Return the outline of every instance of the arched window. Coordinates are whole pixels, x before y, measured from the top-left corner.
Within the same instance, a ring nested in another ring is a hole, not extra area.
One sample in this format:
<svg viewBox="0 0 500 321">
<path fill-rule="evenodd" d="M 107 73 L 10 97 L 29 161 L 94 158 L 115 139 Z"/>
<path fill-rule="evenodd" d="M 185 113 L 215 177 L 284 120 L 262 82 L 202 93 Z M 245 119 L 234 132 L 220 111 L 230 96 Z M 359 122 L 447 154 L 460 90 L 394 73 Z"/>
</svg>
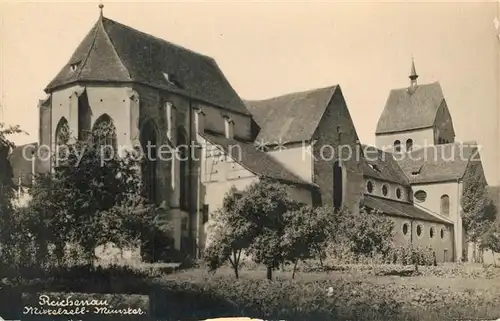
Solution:
<svg viewBox="0 0 500 321">
<path fill-rule="evenodd" d="M 394 141 L 394 151 L 396 152 L 400 152 L 401 150 L 401 142 L 399 140 L 395 140 L 397 141 Z"/>
<path fill-rule="evenodd" d="M 388 194 L 388 186 L 384 184 L 382 187 L 382 192 L 384 196 L 387 196 Z"/>
<path fill-rule="evenodd" d="M 343 191 L 343 177 L 342 168 L 339 162 L 340 161 L 335 161 L 334 165 L 333 166 L 333 202 L 334 208 L 338 210 L 340 209 L 342 205 Z"/>
<path fill-rule="evenodd" d="M 429 237 L 432 238 L 433 238 L 435 234 L 435 230 L 434 227 L 430 227 L 429 232 Z"/>
<path fill-rule="evenodd" d="M 56 127 L 55 136 L 55 141 L 57 146 L 59 146 L 67 144 L 69 140 L 70 136 L 68 121 L 63 116 L 58 123 Z"/>
<path fill-rule="evenodd" d="M 85 91 L 82 95 L 78 97 L 78 140 L 86 140 L 90 132 L 91 127 L 91 111 L 90 106 L 88 101 L 88 97 Z"/>
<path fill-rule="evenodd" d="M 416 233 L 419 238 L 422 234 L 422 227 L 419 223 L 419 225 L 417 225 L 416 232 Z"/>
<path fill-rule="evenodd" d="M 449 196 L 447 195 L 442 195 L 441 198 L 440 211 L 441 215 L 449 216 L 449 209 L 450 203 Z"/>
<path fill-rule="evenodd" d="M 412 150 L 413 146 L 413 141 L 412 139 L 408 139 L 406 142 L 406 151 L 409 152 Z"/>
<path fill-rule="evenodd" d="M 179 158 L 180 180 L 179 189 L 180 187 L 180 198 L 179 200 L 181 208 L 185 209 L 189 209 L 189 188 L 190 184 L 189 169 L 189 147 L 185 130 L 183 128 L 179 128 L 177 134 L 177 157 Z"/>
<path fill-rule="evenodd" d="M 107 146 L 111 147 L 115 152 L 117 148 L 117 140 L 116 129 L 114 125 L 113 120 L 106 114 L 104 114 L 98 118 L 94 124 L 92 131 L 92 138 L 95 144 L 99 146 Z M 107 148 L 106 149 L 107 151 L 111 151 Z"/>
<path fill-rule="evenodd" d="M 373 183 L 370 181 L 368 181 L 367 184 L 367 191 L 370 193 L 374 192 L 373 191 Z"/>
<path fill-rule="evenodd" d="M 408 233 L 408 223 L 404 223 L 402 226 L 402 231 L 404 235 L 407 235 Z"/>
<path fill-rule="evenodd" d="M 401 189 L 399 187 L 397 188 L 396 189 L 396 197 L 399 199 L 401 199 L 402 195 Z"/>
<path fill-rule="evenodd" d="M 154 204 L 158 202 L 157 195 L 157 134 L 156 127 L 152 121 L 147 121 L 143 126 L 140 134 L 140 138 L 143 151 L 143 158 L 142 169 L 144 186 L 146 194 L 150 202 Z"/>
</svg>

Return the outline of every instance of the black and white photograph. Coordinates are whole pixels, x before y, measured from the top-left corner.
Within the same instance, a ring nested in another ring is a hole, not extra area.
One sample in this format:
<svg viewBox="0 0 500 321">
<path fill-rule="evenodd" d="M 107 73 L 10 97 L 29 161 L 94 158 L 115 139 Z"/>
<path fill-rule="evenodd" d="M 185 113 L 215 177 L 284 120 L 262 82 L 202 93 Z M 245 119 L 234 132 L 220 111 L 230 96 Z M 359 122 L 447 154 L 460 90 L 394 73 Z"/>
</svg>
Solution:
<svg viewBox="0 0 500 321">
<path fill-rule="evenodd" d="M 249 321 L 419 321 L 500 320 L 500 2 L 474 1 L 151 1 L 0 1 L 0 320 Z"/>
</svg>

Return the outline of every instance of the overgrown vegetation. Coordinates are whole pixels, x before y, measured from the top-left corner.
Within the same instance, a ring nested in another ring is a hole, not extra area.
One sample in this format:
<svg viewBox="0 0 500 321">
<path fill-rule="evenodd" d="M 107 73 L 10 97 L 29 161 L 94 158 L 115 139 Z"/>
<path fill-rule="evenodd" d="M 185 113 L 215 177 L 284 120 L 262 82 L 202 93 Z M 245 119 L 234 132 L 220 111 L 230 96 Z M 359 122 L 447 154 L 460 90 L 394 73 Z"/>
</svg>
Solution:
<svg viewBox="0 0 500 321">
<path fill-rule="evenodd" d="M 229 261 L 238 279 L 242 255 L 258 264 L 267 265 L 267 278 L 272 280 L 272 271 L 287 265 L 292 265 L 294 272 L 299 261 L 317 257 L 321 261 L 329 255 L 340 257 L 348 252 L 357 256 L 371 256 L 379 254 L 385 257 L 389 254 L 392 239 L 393 223 L 382 215 L 362 208 L 358 213 L 353 213 L 345 209 L 337 211 L 328 206 L 316 208 L 294 201 L 287 192 L 286 186 L 270 181 L 261 181 L 250 186 L 244 191 L 238 193 L 234 188 L 225 196 L 222 208 L 214 214 L 211 227 L 212 234 L 209 238 L 209 244 L 203 255 L 212 271 Z"/>
<path fill-rule="evenodd" d="M 54 172 L 38 175 L 30 192 L 31 198 L 26 208 L 14 208 L 12 204 L 13 194 L 11 186 L 12 177 L 5 177 L 2 193 L 0 243 L 10 245 L 4 247 L 1 254 L 2 263 L 19 269 L 36 268 L 44 269 L 51 265 L 63 266 L 66 262 L 68 250 L 90 267 L 95 260 L 95 247 L 111 242 L 119 248 L 144 247 L 154 247 L 150 252 L 157 252 L 170 249 L 163 243 L 159 248 L 157 239 L 168 240 L 169 225 L 164 217 L 166 208 L 157 207 L 145 198 L 139 171 L 142 159 L 135 157 L 130 152 L 119 156 L 115 152 L 110 158 L 107 152 L 111 146 L 104 143 L 108 141 L 108 133 L 96 131 L 85 140 L 70 142 L 67 137 L 60 149 L 56 149 Z M 0 136 L 0 140 L 6 146 L 12 145 L 3 137 L 14 130 L 10 129 Z M 108 127 L 99 129 L 107 132 Z M 7 161 L 5 166 L 10 167 Z"/>
</svg>

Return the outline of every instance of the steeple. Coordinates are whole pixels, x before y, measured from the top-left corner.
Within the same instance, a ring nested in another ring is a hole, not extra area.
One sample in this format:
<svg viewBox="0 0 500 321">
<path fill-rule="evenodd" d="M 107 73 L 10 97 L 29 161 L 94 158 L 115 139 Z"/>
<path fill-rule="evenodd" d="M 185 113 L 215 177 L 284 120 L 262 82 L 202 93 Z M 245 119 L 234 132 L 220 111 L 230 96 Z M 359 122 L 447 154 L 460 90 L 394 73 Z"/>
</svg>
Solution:
<svg viewBox="0 0 500 321">
<path fill-rule="evenodd" d="M 100 18 L 104 17 L 103 16 L 103 10 L 104 6 L 101 2 L 98 6 L 100 10 Z"/>
<path fill-rule="evenodd" d="M 416 72 L 414 61 L 413 57 L 412 59 L 412 63 L 410 75 L 409 77 L 411 81 L 411 86 L 412 88 L 416 86 L 417 84 L 417 80 L 418 76 Z"/>
</svg>

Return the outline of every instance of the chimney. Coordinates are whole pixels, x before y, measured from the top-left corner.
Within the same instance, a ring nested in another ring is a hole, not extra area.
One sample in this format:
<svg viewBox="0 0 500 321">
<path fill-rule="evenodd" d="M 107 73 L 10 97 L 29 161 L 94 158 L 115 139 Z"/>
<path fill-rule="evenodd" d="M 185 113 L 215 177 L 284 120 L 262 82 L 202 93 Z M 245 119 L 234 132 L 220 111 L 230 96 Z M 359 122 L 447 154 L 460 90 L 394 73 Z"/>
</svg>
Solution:
<svg viewBox="0 0 500 321">
<path fill-rule="evenodd" d="M 225 132 L 225 134 L 226 138 L 231 139 L 235 138 L 234 137 L 234 122 L 228 115 L 224 116 Z"/>
<path fill-rule="evenodd" d="M 194 117 L 194 121 L 195 125 L 196 133 L 199 134 L 203 133 L 205 129 L 205 114 L 201 108 L 196 108 L 195 110 Z"/>
</svg>

